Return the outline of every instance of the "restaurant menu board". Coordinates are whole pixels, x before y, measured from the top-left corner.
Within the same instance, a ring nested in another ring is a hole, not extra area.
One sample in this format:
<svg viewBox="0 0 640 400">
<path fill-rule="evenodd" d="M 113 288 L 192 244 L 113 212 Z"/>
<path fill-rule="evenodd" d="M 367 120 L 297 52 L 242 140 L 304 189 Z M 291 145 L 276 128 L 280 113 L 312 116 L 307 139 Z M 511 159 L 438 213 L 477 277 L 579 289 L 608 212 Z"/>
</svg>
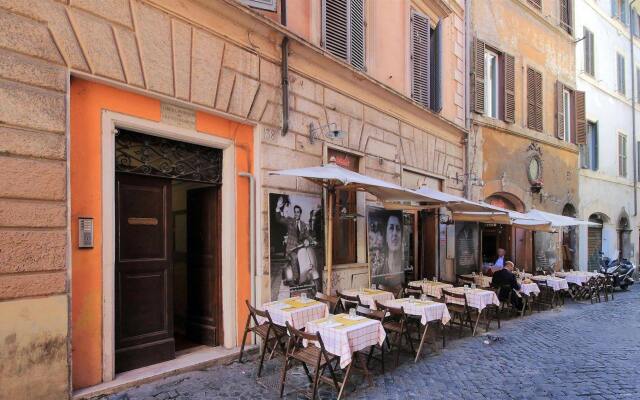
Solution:
<svg viewBox="0 0 640 400">
<path fill-rule="evenodd" d="M 472 222 L 455 222 L 455 258 L 456 274 L 465 274 L 474 272 L 478 270 L 478 258 L 479 228 L 478 223 Z"/>
<path fill-rule="evenodd" d="M 321 291 L 322 273 L 324 266 L 324 223 L 322 201 L 321 196 L 277 193 L 269 193 L 269 216 L 271 296 L 272 300 L 286 298 L 306 292 L 312 297 L 316 291 Z"/>
<path fill-rule="evenodd" d="M 369 262 L 371 270 L 371 283 L 381 283 L 387 285 L 395 285 L 404 282 L 403 259 L 403 215 L 402 211 L 392 210 L 387 210 L 383 208 L 372 206 L 368 206 L 367 210 L 368 216 L 368 246 Z"/>
<path fill-rule="evenodd" d="M 552 271 L 558 262 L 558 236 L 554 233 L 538 231 L 534 233 L 535 265 L 536 271 Z"/>
</svg>

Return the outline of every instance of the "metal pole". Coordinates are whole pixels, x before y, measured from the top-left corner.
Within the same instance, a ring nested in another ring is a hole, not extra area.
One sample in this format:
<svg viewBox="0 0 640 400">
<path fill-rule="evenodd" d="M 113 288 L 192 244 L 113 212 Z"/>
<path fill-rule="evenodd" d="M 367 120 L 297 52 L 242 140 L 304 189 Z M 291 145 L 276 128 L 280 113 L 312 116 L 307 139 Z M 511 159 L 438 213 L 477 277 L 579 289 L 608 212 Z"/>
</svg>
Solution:
<svg viewBox="0 0 640 400">
<path fill-rule="evenodd" d="M 332 241 L 333 235 L 333 205 L 335 193 L 334 189 L 330 187 L 327 191 L 327 205 L 328 219 L 327 230 L 326 234 L 327 242 L 325 246 L 325 257 L 327 268 L 327 295 L 331 295 L 332 284 L 331 280 L 332 276 L 332 249 L 333 245 Z"/>
<path fill-rule="evenodd" d="M 636 93 L 635 82 L 634 59 L 634 49 L 632 24 L 630 21 L 630 53 L 631 65 L 632 101 L 632 143 L 633 173 L 633 177 L 634 211 L 633 215 L 637 217 L 637 188 L 638 172 L 637 153 L 636 130 L 636 118 L 635 113 Z M 628 14 L 631 21 L 632 16 L 632 6 L 638 0 L 630 0 Z M 640 29 L 639 25 L 638 29 Z"/>
<path fill-rule="evenodd" d="M 250 226 L 250 267 L 251 301 L 252 306 L 256 306 L 256 284 L 255 280 L 256 272 L 256 249 L 255 226 L 255 178 L 250 172 L 240 172 L 238 175 L 242 177 L 246 177 L 249 179 L 250 189 L 250 208 L 249 212 Z"/>
</svg>

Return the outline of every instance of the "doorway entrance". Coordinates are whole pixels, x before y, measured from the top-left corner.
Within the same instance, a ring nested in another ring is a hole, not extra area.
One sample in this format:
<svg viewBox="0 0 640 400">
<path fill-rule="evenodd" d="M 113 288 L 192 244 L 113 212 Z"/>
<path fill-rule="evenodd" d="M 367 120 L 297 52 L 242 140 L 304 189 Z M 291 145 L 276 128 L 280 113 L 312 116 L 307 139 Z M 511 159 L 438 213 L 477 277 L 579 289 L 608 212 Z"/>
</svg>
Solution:
<svg viewBox="0 0 640 400">
<path fill-rule="evenodd" d="M 182 352 L 201 346 L 216 346 L 222 343 L 221 224 L 221 150 L 121 130 L 116 137 L 115 208 L 116 212 L 115 249 L 115 371 L 117 373 L 173 359 Z"/>
</svg>

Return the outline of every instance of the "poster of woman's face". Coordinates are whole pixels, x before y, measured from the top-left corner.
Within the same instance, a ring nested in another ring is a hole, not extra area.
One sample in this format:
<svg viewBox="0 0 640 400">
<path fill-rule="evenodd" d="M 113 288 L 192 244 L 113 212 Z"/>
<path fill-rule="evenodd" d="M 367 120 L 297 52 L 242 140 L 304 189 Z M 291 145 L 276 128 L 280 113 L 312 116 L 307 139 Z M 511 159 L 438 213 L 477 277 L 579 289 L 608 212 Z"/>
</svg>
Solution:
<svg viewBox="0 0 640 400">
<path fill-rule="evenodd" d="M 402 211 L 387 210 L 373 206 L 368 206 L 368 233 L 369 261 L 371 268 L 371 279 L 372 283 L 382 283 L 390 285 L 401 283 L 404 279 L 403 262 L 403 254 L 402 239 L 403 241 Z"/>
</svg>

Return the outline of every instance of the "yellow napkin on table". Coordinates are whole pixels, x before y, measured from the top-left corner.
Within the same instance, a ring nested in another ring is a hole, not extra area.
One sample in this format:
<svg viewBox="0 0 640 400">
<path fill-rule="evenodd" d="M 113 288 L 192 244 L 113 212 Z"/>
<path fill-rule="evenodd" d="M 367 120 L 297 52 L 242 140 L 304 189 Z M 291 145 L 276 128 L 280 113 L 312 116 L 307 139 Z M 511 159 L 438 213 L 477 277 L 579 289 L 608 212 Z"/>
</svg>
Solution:
<svg viewBox="0 0 640 400">
<path fill-rule="evenodd" d="M 339 323 L 343 325 L 337 328 L 344 328 L 360 324 L 365 322 L 369 319 L 365 317 L 362 317 L 358 319 L 349 319 L 347 314 L 338 314 L 333 317 L 333 321 L 334 321 Z"/>
<path fill-rule="evenodd" d="M 363 291 L 368 294 L 377 294 L 384 293 L 384 291 L 382 290 L 374 289 L 364 288 Z"/>
<path fill-rule="evenodd" d="M 318 301 L 314 300 L 308 300 L 304 302 L 299 298 L 288 298 L 290 299 L 286 299 L 282 300 L 282 303 L 284 303 L 288 305 L 290 307 L 284 308 L 284 310 L 294 308 L 294 309 L 307 307 L 318 303 Z"/>
</svg>

